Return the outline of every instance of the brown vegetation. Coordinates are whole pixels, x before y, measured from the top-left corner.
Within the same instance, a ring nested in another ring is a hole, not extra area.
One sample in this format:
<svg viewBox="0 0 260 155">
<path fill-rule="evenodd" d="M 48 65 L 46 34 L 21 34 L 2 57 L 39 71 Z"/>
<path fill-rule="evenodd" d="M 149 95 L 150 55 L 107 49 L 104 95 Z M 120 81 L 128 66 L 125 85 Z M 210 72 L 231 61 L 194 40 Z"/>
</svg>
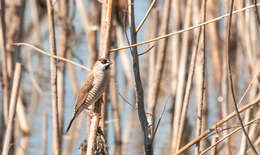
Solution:
<svg viewBox="0 0 260 155">
<path fill-rule="evenodd" d="M 208 153 L 212 155 L 219 154 L 231 155 L 236 154 L 260 154 L 260 28 L 259 9 L 260 3 L 241 0 L 183 0 L 153 0 L 149 1 L 119 0 L 15 0 L 11 1 L 0 0 L 0 67 L 1 104 L 0 113 L 0 151 L 3 155 L 24 154 L 77 154 L 79 146 L 82 154 L 113 154 L 117 155 L 132 154 L 194 154 L 199 155 Z M 76 120 L 68 134 L 64 134 L 63 130 L 72 114 L 75 98 L 79 90 L 81 81 L 99 57 L 110 58 L 113 62 L 110 71 L 109 83 L 103 97 L 96 104 L 95 115 L 91 118 L 84 113 Z M 39 141 L 38 144 L 30 144 L 32 141 Z"/>
</svg>

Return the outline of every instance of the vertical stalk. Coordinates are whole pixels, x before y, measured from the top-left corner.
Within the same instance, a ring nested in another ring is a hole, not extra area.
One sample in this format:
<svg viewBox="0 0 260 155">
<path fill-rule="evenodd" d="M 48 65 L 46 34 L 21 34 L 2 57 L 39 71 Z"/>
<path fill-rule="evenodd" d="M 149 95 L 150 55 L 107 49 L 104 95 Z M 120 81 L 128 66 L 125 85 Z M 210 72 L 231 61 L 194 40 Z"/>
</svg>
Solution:
<svg viewBox="0 0 260 155">
<path fill-rule="evenodd" d="M 102 12 L 102 16 L 103 14 L 101 34 L 102 38 L 100 44 L 101 57 L 108 58 L 109 58 L 110 36 L 111 26 L 112 20 L 112 16 L 113 0 L 105 0 L 103 1 Z M 93 151 L 95 146 L 95 142 L 97 130 L 98 124 L 99 126 L 99 120 L 100 122 L 99 116 L 101 112 L 101 100 L 95 103 L 95 107 L 97 108 L 96 115 L 91 118 L 91 121 L 89 135 L 87 149 L 87 155 L 93 155 Z"/>
<path fill-rule="evenodd" d="M 2 70 L 3 86 L 3 107 L 4 119 L 6 126 L 8 121 L 9 98 L 9 81 L 7 69 L 7 58 L 6 41 L 6 36 L 5 19 L 5 0 L 1 0 L 0 5 L 0 32 L 0 46 L 2 54 Z M 1 133 L 3 133 L 2 131 Z"/>
<path fill-rule="evenodd" d="M 58 55 L 61 57 L 66 57 L 66 54 L 68 49 L 69 41 L 68 37 L 69 33 L 69 28 L 70 19 L 68 16 L 68 0 L 62 0 L 59 2 L 60 14 L 58 15 L 60 18 L 60 27 L 61 27 L 60 31 L 59 46 Z M 61 133 L 63 132 L 64 112 L 64 98 L 65 90 L 64 92 L 65 80 L 65 63 L 61 61 L 58 61 L 59 65 L 58 63 L 59 68 L 58 66 L 57 70 L 57 96 L 58 96 L 57 100 L 58 104 L 59 124 L 59 133 Z M 60 139 L 60 144 L 62 147 L 62 139 Z"/>
<path fill-rule="evenodd" d="M 152 137 L 149 137 L 148 127 L 148 123 L 145 110 L 144 107 L 144 96 L 142 83 L 140 74 L 139 63 L 137 52 L 137 47 L 132 47 L 131 49 L 131 53 L 133 61 L 133 66 L 135 82 L 134 84 L 135 86 L 135 95 L 138 108 L 138 114 L 144 136 L 145 154 L 147 155 L 151 155 L 153 154 Z M 136 37 L 135 19 L 134 8 L 134 0 L 128 0 L 128 14 L 129 24 L 131 35 L 131 44 L 135 44 L 137 42 Z"/>
<path fill-rule="evenodd" d="M 44 112 L 43 119 L 43 126 L 42 130 L 43 128 L 42 133 L 42 155 L 47 155 L 47 142 L 48 128 L 48 113 L 46 112 Z"/>
<path fill-rule="evenodd" d="M 183 42 L 182 42 L 179 68 L 178 72 L 178 80 L 176 96 L 175 101 L 174 116 L 173 123 L 172 138 L 171 151 L 172 153 L 176 152 L 177 146 L 176 142 L 177 142 L 178 135 L 181 116 L 182 107 L 184 95 L 185 85 L 185 78 L 187 61 L 188 51 L 188 43 L 189 37 L 190 32 L 185 32 L 183 35 Z M 191 12 L 193 0 L 188 0 L 187 3 L 185 15 L 184 28 L 186 28 L 190 26 L 191 22 Z"/>
<path fill-rule="evenodd" d="M 206 88 L 205 62 L 206 56 L 205 58 L 206 46 L 206 36 L 205 31 L 206 33 L 206 28 L 204 25 L 203 30 L 203 40 L 202 45 L 203 43 L 202 49 L 199 50 L 198 55 L 198 67 L 199 71 L 197 75 L 198 77 L 198 98 L 197 113 L 196 132 L 196 136 L 198 136 L 206 129 L 205 125 L 206 117 Z M 203 10 L 203 22 L 207 21 L 206 20 L 206 12 L 207 0 L 204 0 L 202 4 L 201 10 Z M 198 155 L 202 149 L 203 151 L 204 149 L 203 144 L 201 140 L 199 143 L 197 143 L 195 150 L 195 155 Z"/>
<path fill-rule="evenodd" d="M 2 155 L 8 155 L 9 151 L 11 145 L 10 145 L 13 129 L 14 131 L 14 121 L 16 113 L 16 109 L 18 96 L 19 92 L 22 72 L 22 67 L 21 63 L 16 63 L 15 68 L 14 78 L 13 83 L 11 94 L 10 103 L 9 113 L 9 117 L 6 131 L 5 138 L 4 142 Z"/>
<path fill-rule="evenodd" d="M 50 65 L 51 75 L 51 79 L 52 97 L 52 108 L 53 122 L 52 120 L 53 126 L 53 154 L 56 155 L 60 155 L 61 151 L 60 141 L 59 124 L 58 104 L 57 97 L 57 67 L 56 65 L 57 63 L 56 59 L 52 58 L 51 57 Z M 56 43 L 55 38 L 54 19 L 54 12 L 53 5 L 51 0 L 46 0 L 48 13 L 49 31 L 49 38 L 50 48 L 51 54 L 56 55 Z"/>
<path fill-rule="evenodd" d="M 113 123 L 114 127 L 114 133 L 116 142 L 114 154 L 117 155 L 121 155 L 122 153 L 122 149 L 121 128 L 120 119 L 119 110 L 118 93 L 117 83 L 116 78 L 116 67 L 114 64 L 112 67 L 111 65 L 110 80 L 110 88 L 109 86 L 111 97 L 112 107 L 112 111 L 113 119 L 116 121 Z M 116 60 L 116 53 L 113 53 L 111 57 L 111 59 L 114 63 Z"/>
</svg>

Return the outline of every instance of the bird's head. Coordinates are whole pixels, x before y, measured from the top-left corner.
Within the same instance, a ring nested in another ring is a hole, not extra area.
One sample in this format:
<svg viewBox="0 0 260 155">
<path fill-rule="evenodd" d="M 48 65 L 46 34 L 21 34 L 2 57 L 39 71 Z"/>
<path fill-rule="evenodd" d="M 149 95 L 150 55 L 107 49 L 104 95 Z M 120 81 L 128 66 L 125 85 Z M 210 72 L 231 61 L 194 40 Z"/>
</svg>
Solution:
<svg viewBox="0 0 260 155">
<path fill-rule="evenodd" d="M 94 67 L 94 70 L 103 70 L 103 71 L 107 70 L 112 63 L 112 61 L 108 59 L 104 58 L 99 58 Z"/>
</svg>

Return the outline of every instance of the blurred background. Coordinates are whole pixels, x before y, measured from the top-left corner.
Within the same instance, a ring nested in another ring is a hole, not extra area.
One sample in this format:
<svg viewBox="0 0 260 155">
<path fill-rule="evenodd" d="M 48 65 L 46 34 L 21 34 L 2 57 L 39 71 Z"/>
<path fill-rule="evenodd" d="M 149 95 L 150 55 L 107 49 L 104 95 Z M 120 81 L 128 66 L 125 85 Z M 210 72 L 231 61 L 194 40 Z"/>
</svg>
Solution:
<svg viewBox="0 0 260 155">
<path fill-rule="evenodd" d="M 260 1 L 242 0 L 235 1 L 233 10 L 240 10 L 232 17 L 231 30 L 231 39 L 229 43 L 229 51 L 227 44 L 227 18 L 221 18 L 203 27 L 197 27 L 193 29 L 186 29 L 199 24 L 226 14 L 230 11 L 230 0 L 135 0 L 134 4 L 136 28 L 140 24 L 147 12 L 149 7 L 152 8 L 143 24 L 137 32 L 137 42 L 142 42 L 168 34 L 172 34 L 165 38 L 138 46 L 138 54 L 142 84 L 144 92 L 144 101 L 147 119 L 155 127 L 160 122 L 153 142 L 155 155 L 172 154 L 186 144 L 235 110 L 227 72 L 227 52 L 229 52 L 229 62 L 233 79 L 234 94 L 237 104 L 250 83 L 250 88 L 239 108 L 260 98 L 260 79 L 259 75 L 260 67 L 260 22 L 254 4 L 260 5 Z M 47 8 L 45 0 L 1 0 L 1 30 L 0 59 L 1 63 L 0 90 L 1 110 L 0 121 L 0 151 L 3 146 L 7 125 L 10 97 L 16 62 L 21 62 L 22 66 L 21 84 L 18 96 L 16 113 L 9 154 L 30 154 L 53 154 L 53 146 L 52 99 L 50 73 L 50 58 L 25 46 L 14 46 L 13 43 L 26 42 L 50 52 Z M 138 117 L 131 55 L 129 49 L 111 51 L 110 57 L 113 62 L 110 72 L 110 81 L 105 95 L 106 101 L 102 108 L 104 112 L 100 124 L 106 139 L 109 154 L 121 155 L 134 155 L 143 154 L 144 150 L 143 134 Z M 53 0 L 57 54 L 91 68 L 99 55 L 99 44 L 102 39 L 100 35 L 102 0 Z M 57 61 L 58 109 L 59 113 L 60 133 L 64 131 L 72 117 L 76 95 L 88 71 L 68 63 Z M 110 49 L 127 46 L 130 39 L 128 16 L 127 0 L 114 0 L 114 8 L 110 44 Z M 88 134 L 89 119 L 84 112 L 73 124 L 69 133 L 61 136 L 62 154 L 79 154 L 79 147 Z M 217 145 L 205 154 L 217 154 L 234 155 L 253 154 L 252 148 L 248 144 L 243 132 L 239 131 Z M 183 154 L 200 154 L 211 145 L 241 126 L 236 116 L 208 136 L 200 141 L 199 145 L 194 145 Z M 258 104 L 240 114 L 244 124 L 253 121 L 246 130 L 255 148 L 260 152 L 260 108 Z M 178 30 L 188 30 L 183 32 Z"/>
</svg>

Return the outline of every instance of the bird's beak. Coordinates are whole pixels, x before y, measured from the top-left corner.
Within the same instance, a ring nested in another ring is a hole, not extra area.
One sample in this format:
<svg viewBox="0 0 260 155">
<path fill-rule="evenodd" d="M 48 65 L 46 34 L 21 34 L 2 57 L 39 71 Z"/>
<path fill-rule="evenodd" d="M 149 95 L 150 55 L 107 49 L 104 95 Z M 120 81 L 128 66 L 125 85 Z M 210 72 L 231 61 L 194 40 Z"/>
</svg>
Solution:
<svg viewBox="0 0 260 155">
<path fill-rule="evenodd" d="M 105 68 L 108 69 L 109 67 L 112 63 L 112 61 L 111 60 L 107 60 L 107 64 Z"/>
<path fill-rule="evenodd" d="M 112 61 L 111 60 L 106 60 L 108 61 L 108 65 L 109 67 L 112 63 Z"/>
</svg>

